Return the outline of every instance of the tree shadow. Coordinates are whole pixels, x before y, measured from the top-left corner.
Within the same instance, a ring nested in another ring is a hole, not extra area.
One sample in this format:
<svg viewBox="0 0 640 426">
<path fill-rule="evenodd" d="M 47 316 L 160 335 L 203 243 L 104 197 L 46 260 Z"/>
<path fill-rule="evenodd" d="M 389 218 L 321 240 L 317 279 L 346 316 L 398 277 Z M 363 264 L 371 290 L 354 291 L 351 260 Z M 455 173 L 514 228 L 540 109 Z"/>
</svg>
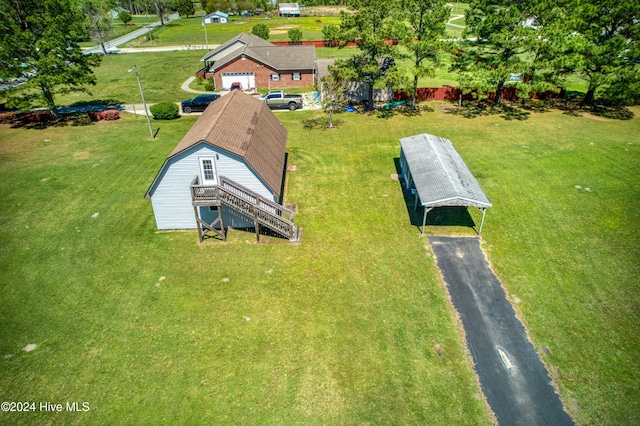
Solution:
<svg viewBox="0 0 640 426">
<path fill-rule="evenodd" d="M 516 106 L 505 102 L 496 105 L 491 101 L 484 101 L 470 102 L 466 101 L 461 107 L 446 110 L 447 113 L 465 118 L 471 119 L 483 116 L 499 115 L 504 119 L 509 121 L 511 120 L 526 121 L 530 116 L 532 111 L 545 111 L 546 109 L 540 107 L 537 103 L 529 105 Z"/>
<path fill-rule="evenodd" d="M 567 91 L 563 99 L 555 100 L 551 103 L 552 107 L 562 111 L 566 115 L 574 116 L 578 117 L 582 116 L 585 112 L 599 117 L 617 120 L 630 120 L 636 116 L 628 107 L 619 105 L 611 105 L 601 104 L 590 106 L 586 106 L 582 105 L 584 93 L 575 91 Z"/>
<path fill-rule="evenodd" d="M 592 114 L 600 117 L 618 120 L 629 120 L 635 117 L 633 112 L 626 107 L 622 106 L 594 106 L 587 111 Z"/>
<path fill-rule="evenodd" d="M 376 108 L 374 111 L 378 118 L 387 119 L 391 118 L 397 115 L 402 115 L 406 117 L 412 117 L 421 116 L 423 112 L 432 112 L 435 110 L 431 107 L 426 105 L 420 105 L 413 109 L 407 105 L 397 107 L 389 108 Z"/>
<path fill-rule="evenodd" d="M 116 99 L 96 99 L 88 101 L 77 101 L 67 106 L 70 107 L 101 107 L 105 109 L 115 109 L 122 108 L 122 102 Z"/>
</svg>

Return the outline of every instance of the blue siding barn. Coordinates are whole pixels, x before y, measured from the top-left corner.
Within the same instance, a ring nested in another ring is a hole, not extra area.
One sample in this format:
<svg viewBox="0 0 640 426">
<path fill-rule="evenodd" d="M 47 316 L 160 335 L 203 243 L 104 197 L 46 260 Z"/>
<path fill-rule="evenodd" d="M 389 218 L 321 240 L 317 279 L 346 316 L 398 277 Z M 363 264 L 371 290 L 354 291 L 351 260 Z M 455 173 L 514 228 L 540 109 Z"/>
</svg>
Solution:
<svg viewBox="0 0 640 426">
<path fill-rule="evenodd" d="M 281 206 L 284 179 L 287 131 L 268 107 L 262 102 L 239 91 L 234 91 L 210 104 L 165 161 L 146 194 L 151 200 L 158 230 L 199 229 L 201 241 L 207 230 L 220 234 L 215 229 L 221 229 L 223 239 L 225 227 L 240 228 L 257 228 L 261 225 L 271 228 L 291 239 L 294 235 L 286 235 L 289 231 L 298 234 L 292 223 L 293 213 Z"/>
</svg>

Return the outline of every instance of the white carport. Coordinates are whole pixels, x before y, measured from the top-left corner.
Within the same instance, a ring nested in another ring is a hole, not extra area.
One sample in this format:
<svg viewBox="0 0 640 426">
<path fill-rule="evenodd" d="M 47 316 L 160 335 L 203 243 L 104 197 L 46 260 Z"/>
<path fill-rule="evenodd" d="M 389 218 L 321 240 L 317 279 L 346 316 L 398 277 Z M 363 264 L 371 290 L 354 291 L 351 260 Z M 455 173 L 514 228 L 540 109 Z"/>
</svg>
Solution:
<svg viewBox="0 0 640 426">
<path fill-rule="evenodd" d="M 473 206 L 481 210 L 483 217 L 477 235 L 481 234 L 487 207 L 492 207 L 491 203 L 480 187 L 477 181 L 453 146 L 450 140 L 428 134 L 421 134 L 401 139 L 400 165 L 403 185 L 415 195 L 415 209 L 420 204 L 424 209 L 422 229 L 423 234 L 426 223 L 427 215 L 434 207 Z"/>
</svg>

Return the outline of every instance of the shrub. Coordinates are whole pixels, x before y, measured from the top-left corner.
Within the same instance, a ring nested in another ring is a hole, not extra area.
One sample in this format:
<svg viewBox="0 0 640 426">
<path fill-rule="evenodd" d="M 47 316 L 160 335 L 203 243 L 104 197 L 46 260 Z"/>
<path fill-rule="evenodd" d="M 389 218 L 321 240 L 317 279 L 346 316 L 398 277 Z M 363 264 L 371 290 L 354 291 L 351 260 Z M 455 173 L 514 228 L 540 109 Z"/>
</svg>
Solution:
<svg viewBox="0 0 640 426">
<path fill-rule="evenodd" d="M 0 113 L 0 124 L 7 124 L 11 123 L 17 118 L 17 114 L 14 112 L 3 112 L 5 113 Z"/>
<path fill-rule="evenodd" d="M 179 118 L 179 107 L 175 103 L 167 102 L 161 102 L 150 107 L 150 111 L 156 120 L 171 120 Z"/>
<path fill-rule="evenodd" d="M 215 86 L 215 85 L 212 78 L 209 78 L 204 84 L 204 89 L 207 91 L 213 91 Z"/>
<path fill-rule="evenodd" d="M 37 111 L 28 111 L 17 115 L 16 117 L 20 123 L 20 124 L 24 125 L 43 124 L 48 122 L 52 120 L 53 116 L 50 110 L 41 110 Z"/>
<path fill-rule="evenodd" d="M 252 31 L 252 35 L 253 35 L 257 36 L 265 40 L 269 40 L 269 29 L 266 24 L 257 24 L 253 26 Z"/>
<path fill-rule="evenodd" d="M 100 113 L 100 117 L 105 120 L 110 121 L 117 120 L 121 117 L 118 110 L 105 110 Z"/>
<path fill-rule="evenodd" d="M 85 113 L 85 114 L 74 115 L 71 121 L 72 126 L 83 126 L 90 125 L 94 121 L 89 113 Z"/>
<path fill-rule="evenodd" d="M 96 122 L 101 120 L 102 119 L 102 115 L 100 111 L 89 111 L 88 110 L 87 115 L 91 120 L 92 122 Z"/>
</svg>

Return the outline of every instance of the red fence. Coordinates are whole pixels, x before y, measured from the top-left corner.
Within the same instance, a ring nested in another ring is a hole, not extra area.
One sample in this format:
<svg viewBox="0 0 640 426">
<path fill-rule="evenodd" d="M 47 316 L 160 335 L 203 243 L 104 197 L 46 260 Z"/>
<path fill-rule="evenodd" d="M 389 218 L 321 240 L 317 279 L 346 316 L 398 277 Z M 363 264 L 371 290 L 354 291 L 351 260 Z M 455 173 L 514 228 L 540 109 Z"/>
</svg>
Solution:
<svg viewBox="0 0 640 426">
<path fill-rule="evenodd" d="M 465 94 L 459 89 L 448 86 L 436 88 L 417 88 L 416 101 L 432 101 L 436 100 L 457 101 L 461 98 L 463 100 L 472 100 L 474 97 L 472 93 Z M 556 99 L 564 97 L 564 90 L 559 93 L 549 91 L 541 93 L 533 93 L 531 99 Z M 513 87 L 508 87 L 503 90 L 502 97 L 503 100 L 512 101 L 518 100 L 517 89 Z M 394 94 L 394 100 L 408 100 L 412 98 L 412 94 L 409 92 L 399 91 Z M 488 97 L 492 101 L 495 97 L 495 93 L 490 93 Z"/>
<path fill-rule="evenodd" d="M 337 47 L 339 43 L 334 42 L 319 40 L 306 40 L 295 43 L 286 41 L 276 41 L 270 42 L 277 46 L 302 45 L 308 46 L 309 45 L 314 46 L 318 48 L 327 47 Z M 354 42 L 349 42 L 345 45 L 351 47 L 358 45 Z"/>
</svg>

